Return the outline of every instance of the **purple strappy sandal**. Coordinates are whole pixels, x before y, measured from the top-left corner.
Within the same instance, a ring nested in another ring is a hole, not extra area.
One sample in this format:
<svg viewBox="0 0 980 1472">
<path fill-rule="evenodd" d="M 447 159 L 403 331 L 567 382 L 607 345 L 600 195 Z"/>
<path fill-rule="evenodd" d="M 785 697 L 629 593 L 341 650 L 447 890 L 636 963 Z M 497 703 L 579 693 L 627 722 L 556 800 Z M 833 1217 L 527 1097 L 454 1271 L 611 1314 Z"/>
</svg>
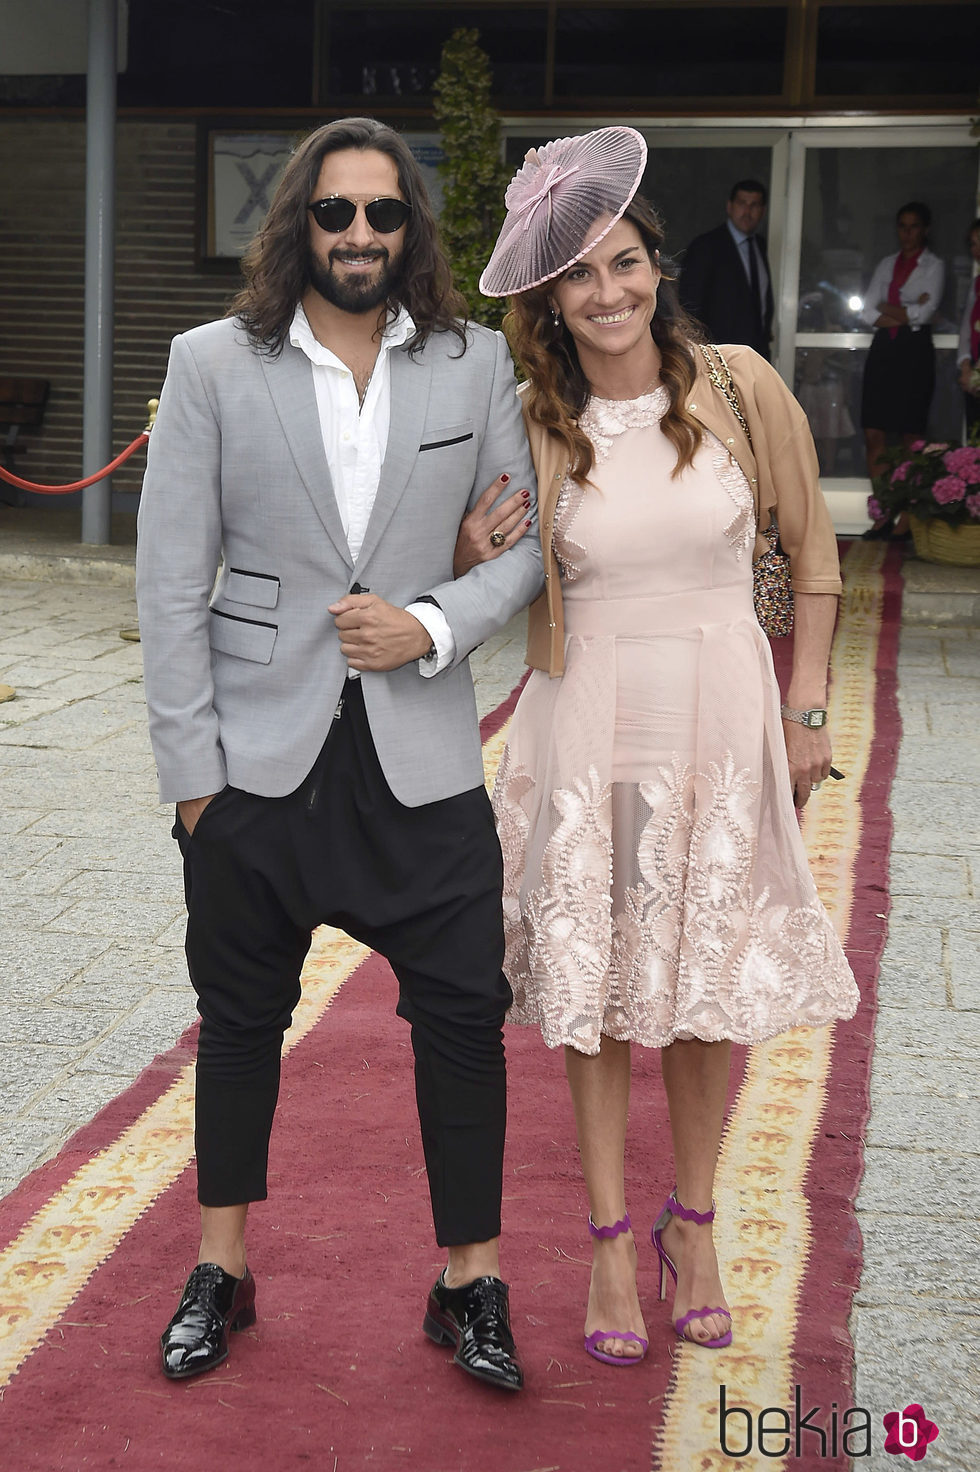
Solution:
<svg viewBox="0 0 980 1472">
<path fill-rule="evenodd" d="M 648 1348 L 648 1340 L 632 1332 L 615 1329 L 597 1330 L 584 1338 L 585 1352 L 595 1359 L 615 1367 L 621 1367 L 639 1364 L 646 1355 Z M 590 1214 L 588 1221 L 589 1232 L 592 1237 L 603 1239 L 614 1238 L 631 1229 L 630 1214 L 626 1213 L 622 1219 L 610 1226 L 597 1227 Z M 605 1353 L 597 1348 L 597 1344 L 611 1338 L 638 1343 L 642 1348 L 641 1354 L 634 1356 L 616 1356 Z"/>
<path fill-rule="evenodd" d="M 657 1221 L 651 1231 L 651 1239 L 658 1252 L 660 1269 L 660 1300 L 664 1300 L 666 1295 L 665 1268 L 669 1270 L 676 1286 L 677 1274 L 675 1266 L 663 1247 L 661 1239 L 663 1231 L 673 1216 L 702 1225 L 713 1222 L 715 1215 L 714 1204 L 711 1211 L 702 1213 L 686 1208 L 679 1203 L 675 1194 L 671 1192 Z M 691 1311 L 673 1322 L 675 1331 L 680 1338 L 701 1348 L 723 1348 L 731 1345 L 733 1336 L 731 1329 L 721 1336 L 706 1340 L 695 1340 L 683 1332 L 693 1320 L 715 1315 L 731 1320 L 731 1313 L 725 1308 L 702 1307 Z"/>
</svg>

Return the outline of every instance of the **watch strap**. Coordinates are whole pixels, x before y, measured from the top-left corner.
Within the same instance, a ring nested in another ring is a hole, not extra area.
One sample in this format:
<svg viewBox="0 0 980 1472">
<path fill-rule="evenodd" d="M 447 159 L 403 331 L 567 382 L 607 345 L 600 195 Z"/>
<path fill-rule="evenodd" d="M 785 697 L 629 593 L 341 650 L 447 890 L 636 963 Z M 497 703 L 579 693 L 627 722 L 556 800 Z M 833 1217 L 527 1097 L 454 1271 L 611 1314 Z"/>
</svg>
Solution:
<svg viewBox="0 0 980 1472">
<path fill-rule="evenodd" d="M 780 713 L 783 718 L 799 723 L 811 729 L 819 729 L 827 723 L 827 708 L 811 708 L 800 710 L 791 707 L 784 703 L 780 708 Z M 821 718 L 814 721 L 814 717 Z"/>
</svg>

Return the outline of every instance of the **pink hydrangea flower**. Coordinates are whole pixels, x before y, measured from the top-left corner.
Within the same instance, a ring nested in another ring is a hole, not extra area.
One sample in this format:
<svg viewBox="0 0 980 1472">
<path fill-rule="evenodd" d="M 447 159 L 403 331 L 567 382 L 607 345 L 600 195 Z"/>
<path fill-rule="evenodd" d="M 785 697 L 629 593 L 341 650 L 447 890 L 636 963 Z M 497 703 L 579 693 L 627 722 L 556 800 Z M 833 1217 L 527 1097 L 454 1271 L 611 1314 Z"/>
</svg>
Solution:
<svg viewBox="0 0 980 1472">
<path fill-rule="evenodd" d="M 947 476 L 939 479 L 933 484 L 932 493 L 935 501 L 941 505 L 945 505 L 964 500 L 967 489 L 966 483 L 959 476 Z"/>
<path fill-rule="evenodd" d="M 926 442 L 922 439 L 918 439 L 911 442 L 909 448 L 911 452 L 919 452 L 924 450 Z"/>
<path fill-rule="evenodd" d="M 884 515 L 884 509 L 878 500 L 873 496 L 869 496 L 867 503 L 867 514 L 873 521 L 877 521 Z"/>
<path fill-rule="evenodd" d="M 908 472 L 912 467 L 912 461 L 905 461 L 898 465 L 894 470 L 890 478 L 892 483 L 903 481 L 906 479 Z"/>
<path fill-rule="evenodd" d="M 949 473 L 970 481 L 980 480 L 980 446 L 965 446 L 948 451 L 943 457 L 943 462 Z"/>
<path fill-rule="evenodd" d="M 971 518 L 980 520 L 980 491 L 969 495 L 965 499 L 965 505 Z"/>
</svg>

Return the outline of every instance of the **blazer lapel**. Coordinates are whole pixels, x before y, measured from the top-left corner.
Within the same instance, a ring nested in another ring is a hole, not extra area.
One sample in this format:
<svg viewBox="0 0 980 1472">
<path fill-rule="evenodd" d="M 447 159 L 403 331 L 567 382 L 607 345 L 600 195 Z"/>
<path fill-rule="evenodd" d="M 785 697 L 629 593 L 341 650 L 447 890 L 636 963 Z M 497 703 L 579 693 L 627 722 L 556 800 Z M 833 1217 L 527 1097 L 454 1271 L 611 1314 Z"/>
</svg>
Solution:
<svg viewBox="0 0 980 1472">
<path fill-rule="evenodd" d="M 424 360 L 411 357 L 405 348 L 390 352 L 390 414 L 388 439 L 376 497 L 357 562 L 357 569 L 363 567 L 376 549 L 411 475 L 421 443 L 429 397 L 432 368 Z"/>
<path fill-rule="evenodd" d="M 324 450 L 310 361 L 301 351 L 287 344 L 278 359 L 272 359 L 266 354 L 260 355 L 263 369 L 283 432 L 306 490 L 328 535 L 348 567 L 353 569 L 353 562 L 334 493 L 331 477 Z"/>
</svg>

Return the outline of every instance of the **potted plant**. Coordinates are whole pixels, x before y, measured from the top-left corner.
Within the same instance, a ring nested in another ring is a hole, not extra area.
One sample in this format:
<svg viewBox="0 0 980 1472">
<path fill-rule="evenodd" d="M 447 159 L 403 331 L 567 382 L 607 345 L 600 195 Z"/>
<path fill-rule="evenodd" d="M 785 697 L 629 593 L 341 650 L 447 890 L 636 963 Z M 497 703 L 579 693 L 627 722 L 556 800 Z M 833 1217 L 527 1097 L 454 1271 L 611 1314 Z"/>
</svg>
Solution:
<svg viewBox="0 0 980 1472">
<path fill-rule="evenodd" d="M 889 466 L 873 479 L 873 493 L 868 502 L 868 513 L 877 524 L 886 518 L 893 521 L 907 511 L 916 553 L 922 560 L 965 566 L 980 566 L 980 445 L 951 442 L 927 442 L 919 438 L 906 447 L 888 451 Z"/>
</svg>

